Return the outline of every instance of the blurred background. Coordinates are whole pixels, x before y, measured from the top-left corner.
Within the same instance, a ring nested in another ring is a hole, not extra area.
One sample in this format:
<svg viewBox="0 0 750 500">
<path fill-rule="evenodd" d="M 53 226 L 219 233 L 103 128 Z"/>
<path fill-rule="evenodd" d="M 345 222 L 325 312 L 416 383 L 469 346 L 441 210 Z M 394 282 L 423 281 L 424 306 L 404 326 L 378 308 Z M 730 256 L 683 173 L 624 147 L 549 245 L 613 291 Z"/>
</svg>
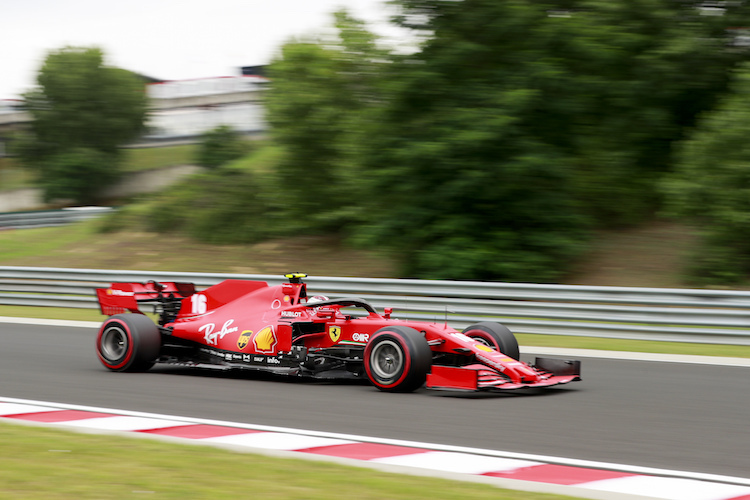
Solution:
<svg viewBox="0 0 750 500">
<path fill-rule="evenodd" d="M 750 7 L 746 2 L 699 2 L 676 0 L 507 1 L 477 0 L 408 0 L 353 2 L 348 10 L 320 1 L 314 15 L 287 2 L 288 18 L 228 1 L 210 7 L 194 1 L 166 12 L 139 6 L 100 7 L 82 0 L 73 3 L 97 29 L 87 37 L 71 34 L 64 44 L 35 48 L 39 54 L 28 86 L 3 86 L 14 93 L 0 103 L 0 212 L 14 212 L 86 205 L 116 206 L 110 215 L 73 227 L 0 232 L 0 264 L 266 273 L 298 270 L 320 275 L 371 276 L 641 286 L 747 287 L 750 260 Z M 24 27 L 42 30 L 48 21 L 44 11 L 15 7 L 17 37 Z M 138 15 L 129 27 L 130 42 L 116 41 L 122 33 L 105 27 L 118 16 Z M 160 57 L 135 57 L 125 49 L 128 43 Z M 132 35 L 159 27 L 162 37 Z M 227 29 L 232 19 L 241 19 L 247 29 Z M 55 24 L 73 31 L 73 15 Z"/>
</svg>

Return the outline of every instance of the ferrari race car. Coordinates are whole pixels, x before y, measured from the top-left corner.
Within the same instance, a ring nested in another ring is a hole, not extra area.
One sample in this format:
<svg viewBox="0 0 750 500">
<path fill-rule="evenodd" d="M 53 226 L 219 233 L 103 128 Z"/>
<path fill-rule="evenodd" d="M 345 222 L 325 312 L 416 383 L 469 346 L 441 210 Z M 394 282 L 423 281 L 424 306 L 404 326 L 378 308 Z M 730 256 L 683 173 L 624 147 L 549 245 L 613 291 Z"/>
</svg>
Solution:
<svg viewBox="0 0 750 500">
<path fill-rule="evenodd" d="M 390 307 L 381 315 L 363 299 L 309 296 L 301 273 L 285 274 L 288 282 L 275 286 L 259 281 L 229 279 L 198 292 L 192 283 L 169 282 L 113 283 L 110 288 L 97 288 L 96 292 L 102 313 L 110 316 L 98 330 L 95 349 L 102 364 L 112 371 L 146 371 L 156 363 L 260 370 L 280 374 L 324 379 L 347 378 L 366 378 L 381 391 L 410 392 L 426 384 L 427 388 L 472 391 L 484 391 L 547 387 L 580 380 L 580 361 L 537 358 L 533 366 L 520 361 L 518 342 L 506 327 L 494 322 L 480 322 L 460 332 L 444 324 L 394 319 Z M 153 304 L 158 317 L 158 325 L 142 313 L 140 307 Z"/>
</svg>

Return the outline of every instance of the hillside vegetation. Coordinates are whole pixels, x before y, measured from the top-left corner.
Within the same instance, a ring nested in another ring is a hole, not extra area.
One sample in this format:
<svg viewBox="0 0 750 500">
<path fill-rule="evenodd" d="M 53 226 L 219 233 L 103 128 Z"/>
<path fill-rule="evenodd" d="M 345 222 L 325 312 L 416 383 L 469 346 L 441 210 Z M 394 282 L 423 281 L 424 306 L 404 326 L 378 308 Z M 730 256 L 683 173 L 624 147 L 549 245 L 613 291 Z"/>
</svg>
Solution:
<svg viewBox="0 0 750 500">
<path fill-rule="evenodd" d="M 66 227 L 0 231 L 0 265 L 197 272 L 217 272 L 259 274 L 282 274 L 293 270 L 319 276 L 400 277 L 397 263 L 377 248 L 353 248 L 334 236 L 303 235 L 242 244 L 216 245 L 200 242 L 185 236 L 132 229 L 102 233 L 101 228 L 108 221 L 97 220 Z M 560 283 L 584 285 L 657 287 L 692 287 L 696 285 L 685 279 L 684 272 L 688 254 L 695 245 L 695 236 L 689 228 L 674 223 L 656 222 L 636 229 L 602 232 L 597 235 L 591 250 Z"/>
<path fill-rule="evenodd" d="M 257 141 L 252 153 L 220 167 L 187 178 L 162 192 L 127 201 L 114 216 L 73 226 L 0 232 L 0 265 L 116 269 L 273 274 L 300 271 L 321 276 L 405 277 L 393 250 L 350 240 L 334 232 L 319 234 L 304 226 L 305 218 L 298 219 L 296 228 L 283 224 L 273 228 L 274 221 L 287 221 L 284 204 L 294 202 L 283 190 L 277 194 L 271 192 L 275 168 L 284 155 L 283 149 L 271 143 Z M 687 225 L 673 221 L 655 220 L 630 228 L 595 231 L 590 240 L 590 245 L 568 272 L 561 276 L 558 283 L 588 285 L 659 287 L 696 287 L 686 276 L 690 256 L 699 248 L 696 231 Z M 178 146 L 127 151 L 128 171 L 134 171 L 192 162 L 197 146 Z M 254 200 L 266 198 L 278 205 L 278 217 L 253 212 Z"/>
<path fill-rule="evenodd" d="M 284 44 L 268 68 L 269 84 L 264 96 L 269 141 L 247 147 L 228 126 L 205 134 L 196 159 L 205 170 L 159 194 L 130 202 L 102 225 L 101 238 L 115 240 L 124 234 L 159 234 L 162 246 L 174 252 L 174 242 L 280 248 L 279 254 L 257 256 L 251 268 L 273 268 L 266 258 L 288 259 L 321 247 L 320 241 L 334 242 L 348 253 L 365 252 L 389 263 L 387 274 L 407 277 L 552 283 L 561 282 L 671 286 L 683 285 L 740 286 L 750 277 L 750 149 L 745 138 L 750 127 L 750 51 L 738 46 L 732 28 L 750 23 L 750 4 L 722 3 L 721 16 L 708 16 L 693 2 L 598 0 L 537 2 L 476 0 L 468 11 L 456 3 L 433 0 L 394 0 L 404 14 L 393 21 L 421 41 L 408 52 L 393 50 L 346 11 L 335 12 L 333 29 Z M 114 147 L 109 132 L 103 145 L 84 143 L 69 151 L 54 116 L 71 117 L 64 107 L 48 115 L 58 88 L 54 71 L 41 71 L 50 78 L 29 103 L 37 103 L 34 130 L 25 159 L 46 158 L 58 181 L 46 187 L 79 200 L 89 200 L 103 177 L 80 174 L 75 187 L 66 173 L 94 172 Z M 50 57 L 47 70 L 71 57 L 97 63 L 100 52 L 65 50 Z M 91 126 L 70 132 L 72 138 L 92 140 Z M 47 152 L 45 138 L 51 132 L 62 151 Z M 283 250 L 302 240 L 313 241 L 308 250 Z M 80 104 L 81 94 L 65 95 Z"/>
</svg>

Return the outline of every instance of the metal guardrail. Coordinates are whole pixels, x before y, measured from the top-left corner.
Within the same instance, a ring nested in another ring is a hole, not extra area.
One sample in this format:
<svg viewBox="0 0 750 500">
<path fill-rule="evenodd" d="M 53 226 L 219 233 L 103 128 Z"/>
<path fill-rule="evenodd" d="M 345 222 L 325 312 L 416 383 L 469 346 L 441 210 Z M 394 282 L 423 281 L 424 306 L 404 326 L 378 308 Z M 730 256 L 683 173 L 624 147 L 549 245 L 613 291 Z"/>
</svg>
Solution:
<svg viewBox="0 0 750 500">
<path fill-rule="evenodd" d="M 356 296 L 366 299 L 379 309 L 394 307 L 394 317 L 442 322 L 447 320 L 453 327 L 462 328 L 478 321 L 499 321 L 516 333 L 582 336 L 610 338 L 750 345 L 750 292 L 742 291 L 551 285 L 485 282 L 323 277 L 306 277 L 310 293 L 333 297 Z M 286 279 L 277 275 L 220 274 L 16 267 L 0 267 L 0 304 L 84 308 L 98 308 L 92 288 L 109 286 L 111 282 L 185 281 L 194 283 L 199 290 L 227 279 L 246 279 L 267 281 L 271 285 L 282 283 Z"/>
<path fill-rule="evenodd" d="M 111 207 L 76 207 L 57 210 L 31 211 L 0 213 L 0 229 L 17 229 L 59 226 L 101 216 L 113 210 Z"/>
</svg>

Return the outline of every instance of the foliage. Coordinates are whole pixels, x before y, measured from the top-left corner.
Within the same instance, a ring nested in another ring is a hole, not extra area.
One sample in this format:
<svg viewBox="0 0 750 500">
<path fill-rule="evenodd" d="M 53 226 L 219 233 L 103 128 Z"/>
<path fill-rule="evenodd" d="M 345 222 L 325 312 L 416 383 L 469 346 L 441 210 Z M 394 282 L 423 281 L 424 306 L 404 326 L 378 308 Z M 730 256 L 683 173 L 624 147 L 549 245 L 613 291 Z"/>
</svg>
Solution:
<svg viewBox="0 0 750 500">
<path fill-rule="evenodd" d="M 123 158 L 122 171 L 128 173 L 159 169 L 169 167 L 191 164 L 194 160 L 196 152 L 198 146 L 193 144 L 187 144 L 183 145 L 135 148 L 127 148 L 122 150 Z"/>
<path fill-rule="evenodd" d="M 524 49 L 534 43 L 518 32 L 544 21 L 545 14 L 526 4 L 477 2 L 478 11 L 441 4 L 433 6 L 442 12 L 430 26 L 435 32 L 418 53 L 397 59 L 389 74 L 388 102 L 372 131 L 367 153 L 363 159 L 370 192 L 367 223 L 358 229 L 359 237 L 370 244 L 392 248 L 406 256 L 404 274 L 432 278 L 497 279 L 520 281 L 554 281 L 581 248 L 586 222 L 574 202 L 569 138 L 557 141 L 554 110 L 542 113 L 548 97 L 538 83 L 544 72 L 522 61 L 538 59 L 532 50 L 524 58 Z M 559 87 L 565 85 L 562 75 L 557 75 Z M 515 52 L 498 48 L 515 45 Z"/>
<path fill-rule="evenodd" d="M 584 233 L 585 221 L 577 212 L 571 196 L 568 165 L 560 151 L 525 134 L 516 113 L 535 99 L 534 93 L 512 92 L 471 96 L 475 103 L 463 101 L 463 95 L 441 85 L 441 90 L 429 88 L 430 77 L 406 83 L 415 100 L 404 101 L 402 111 L 384 116 L 380 133 L 365 163 L 372 196 L 368 205 L 369 223 L 360 227 L 358 233 L 363 240 L 373 245 L 395 248 L 406 256 L 404 273 L 410 276 L 463 279 L 498 279 L 520 281 L 554 281 L 564 271 L 566 263 L 578 253 Z M 441 103 L 436 110 L 420 100 L 418 89 L 445 93 L 432 101 Z"/>
<path fill-rule="evenodd" d="M 432 88 L 445 84 L 481 103 L 481 92 L 534 91 L 536 99 L 518 115 L 527 133 L 538 140 L 557 147 L 570 159 L 576 198 L 589 215 L 603 225 L 636 223 L 650 216 L 659 205 L 658 179 L 671 169 L 671 143 L 682 138 L 686 129 L 693 125 L 698 114 L 712 107 L 718 95 L 726 89 L 728 71 L 748 54 L 727 48 L 726 29 L 749 21 L 748 7 L 739 3 L 728 6 L 725 16 L 701 16 L 694 2 L 651 0 L 574 0 L 538 2 L 475 0 L 458 3 L 427 0 L 403 0 L 402 24 L 433 33 L 415 59 L 438 69 Z"/>
<path fill-rule="evenodd" d="M 721 283 L 736 282 L 745 278 L 750 272 L 750 146 L 747 139 L 750 135 L 750 64 L 745 63 L 736 71 L 731 93 L 724 98 L 714 111 L 703 116 L 691 137 L 680 145 L 676 172 L 666 180 L 665 186 L 670 202 L 669 208 L 673 214 L 691 217 L 698 221 L 704 229 L 703 247 L 694 257 L 693 275 L 706 283 Z"/>
<path fill-rule="evenodd" d="M 251 173 L 230 175 L 203 174 L 198 176 L 194 183 L 184 184 L 173 190 L 152 208 L 150 221 L 151 229 L 160 232 L 180 230 L 201 241 L 213 243 L 231 243 L 255 241 L 269 236 L 269 216 L 262 205 L 253 201 L 259 190 L 257 182 Z"/>
<path fill-rule="evenodd" d="M 196 163 L 201 166 L 211 168 L 216 168 L 220 166 L 244 156 L 250 152 L 250 145 L 247 141 L 243 140 L 238 132 L 231 127 L 226 125 L 222 125 L 204 133 L 201 138 L 195 158 Z"/>
<path fill-rule="evenodd" d="M 378 84 L 385 53 L 376 46 L 375 37 L 365 29 L 363 24 L 342 11 L 335 14 L 338 36 L 321 40 L 294 41 L 284 45 L 278 58 L 272 62 L 269 71 L 272 83 L 268 93 L 266 106 L 274 140 L 284 148 L 286 155 L 277 170 L 279 189 L 294 193 L 287 208 L 292 216 L 305 218 L 310 228 L 336 230 L 356 218 L 357 207 L 364 194 L 359 179 L 359 164 L 357 155 L 366 136 L 365 124 L 369 118 L 371 109 L 380 102 Z"/>
<path fill-rule="evenodd" d="M 45 201 L 65 200 L 69 199 L 82 204 L 93 204 L 100 196 L 100 192 L 118 178 L 118 173 L 117 169 L 119 158 L 117 154 L 105 153 L 94 149 L 82 147 L 74 147 L 65 149 L 58 153 L 44 159 L 40 164 L 41 173 L 39 182 L 44 191 Z"/>
<path fill-rule="evenodd" d="M 654 216 L 663 204 L 661 180 L 675 169 L 674 147 L 715 107 L 727 90 L 732 72 L 750 53 L 734 45 L 729 28 L 750 23 L 750 3 L 725 3 L 722 16 L 703 16 L 697 3 L 683 0 L 547 0 L 543 2 L 478 0 L 392 0 L 400 9 L 397 24 L 418 34 L 419 46 L 410 54 L 388 52 L 362 23 L 342 11 L 335 15 L 335 34 L 288 42 L 271 65 L 267 107 L 272 139 L 282 151 L 271 170 L 249 172 L 230 162 L 199 178 L 200 187 L 181 186 L 153 203 L 152 226 L 164 231 L 179 228 L 210 241 L 252 241 L 275 234 L 337 233 L 369 247 L 386 251 L 402 260 L 404 275 L 436 278 L 556 281 L 586 246 L 589 228 L 635 225 Z M 703 267 L 722 261 L 734 272 L 745 272 L 744 223 L 737 215 L 744 191 L 734 200 L 714 201 L 694 186 L 709 169 L 724 169 L 706 161 L 690 172 L 684 154 L 678 158 L 682 172 L 671 180 L 670 202 L 679 205 L 675 192 L 696 193 L 694 202 L 736 203 L 710 220 L 726 230 L 715 229 L 705 241 L 719 249 Z M 225 139 L 220 139 L 210 157 L 223 155 Z M 743 185 L 743 178 L 728 176 L 731 182 Z"/>
<path fill-rule="evenodd" d="M 14 159 L 9 157 L 0 158 L 0 192 L 13 190 L 27 187 L 33 183 L 33 174 L 24 168 Z"/>
<path fill-rule="evenodd" d="M 117 153 L 118 146 L 133 140 L 142 133 L 147 109 L 147 99 L 142 81 L 134 74 L 125 70 L 104 65 L 104 55 L 100 49 L 69 47 L 49 53 L 37 76 L 38 88 L 24 95 L 26 109 L 33 118 L 28 136 L 22 141 L 20 153 L 25 165 L 43 172 L 43 184 L 48 199 L 56 197 L 69 198 L 82 202 L 94 199 L 104 181 L 111 181 L 117 172 L 117 163 L 111 160 Z"/>
<path fill-rule="evenodd" d="M 249 158 L 233 163 L 196 175 L 160 193 L 148 203 L 147 212 L 148 229 L 160 232 L 182 232 L 200 241 L 212 243 L 232 243 L 255 242 L 288 231 L 289 227 L 284 221 L 284 212 L 279 206 L 284 200 L 274 195 L 269 165 L 277 165 L 280 154 L 272 147 L 268 146 L 256 150 Z"/>
<path fill-rule="evenodd" d="M 272 84 L 268 105 L 273 135 L 289 154 L 278 175 L 293 197 L 298 214 L 313 228 L 343 230 L 357 241 L 401 255 L 405 274 L 426 277 L 554 281 L 583 249 L 588 227 L 633 224 L 650 218 L 660 205 L 659 179 L 672 169 L 671 144 L 683 138 L 700 113 L 711 108 L 726 89 L 728 72 L 748 54 L 727 48 L 726 29 L 750 21 L 749 8 L 743 4 L 727 5 L 725 16 L 702 16 L 693 2 L 654 0 L 552 0 L 545 2 L 470 0 L 458 3 L 435 0 L 393 0 L 400 9 L 397 23 L 421 36 L 420 50 L 403 56 L 384 52 L 361 24 L 340 12 L 337 17 L 338 38 L 288 43 L 272 66 Z"/>
</svg>

